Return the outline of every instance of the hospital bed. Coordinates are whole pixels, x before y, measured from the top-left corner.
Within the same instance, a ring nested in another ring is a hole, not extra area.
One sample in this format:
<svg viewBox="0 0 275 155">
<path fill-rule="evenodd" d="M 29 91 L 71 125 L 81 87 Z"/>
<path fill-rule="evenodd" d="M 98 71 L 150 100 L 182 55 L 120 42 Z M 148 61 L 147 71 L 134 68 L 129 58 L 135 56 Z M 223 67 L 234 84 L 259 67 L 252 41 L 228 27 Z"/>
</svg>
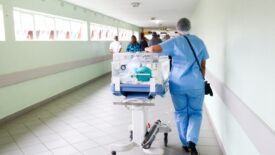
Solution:
<svg viewBox="0 0 275 155">
<path fill-rule="evenodd" d="M 112 68 L 112 78 L 111 89 L 114 95 L 119 96 L 126 96 L 121 102 L 114 102 L 115 105 L 123 105 L 127 107 L 131 110 L 132 116 L 132 123 L 129 128 L 130 130 L 130 139 L 131 141 L 127 144 L 113 144 L 109 146 L 112 152 L 112 155 L 116 155 L 118 151 L 121 152 L 133 149 L 135 147 L 140 147 L 145 154 L 149 154 L 162 155 L 165 151 L 161 148 L 155 148 L 151 147 L 154 140 L 158 133 L 164 133 L 164 143 L 167 147 L 168 139 L 168 133 L 171 132 L 171 128 L 167 125 L 158 120 L 151 126 L 149 125 L 147 120 L 148 110 L 149 106 L 156 106 L 152 101 L 157 95 L 161 96 L 165 95 L 168 88 L 168 79 L 169 75 L 170 63 L 168 57 L 159 56 L 158 54 L 148 53 L 119 53 L 113 55 Z"/>
</svg>

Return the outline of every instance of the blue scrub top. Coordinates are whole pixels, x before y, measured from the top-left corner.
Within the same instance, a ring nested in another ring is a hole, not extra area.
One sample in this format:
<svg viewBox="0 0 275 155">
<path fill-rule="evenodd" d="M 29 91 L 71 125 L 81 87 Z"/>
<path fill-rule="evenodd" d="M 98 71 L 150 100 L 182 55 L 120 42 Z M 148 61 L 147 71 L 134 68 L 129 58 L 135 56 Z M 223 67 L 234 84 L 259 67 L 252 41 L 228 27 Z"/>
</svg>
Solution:
<svg viewBox="0 0 275 155">
<path fill-rule="evenodd" d="M 126 50 L 128 52 L 133 52 L 131 53 L 140 52 L 141 51 L 141 47 L 139 43 L 137 43 L 133 44 L 129 43 Z"/>
<path fill-rule="evenodd" d="M 170 86 L 170 91 L 173 93 L 190 90 L 199 89 L 204 89 L 204 81 L 198 65 L 197 64 L 195 58 L 189 45 L 186 39 L 183 35 L 176 37 L 168 40 L 160 44 L 160 45 L 162 49 L 162 55 L 172 56 L 172 68 L 171 70 L 169 82 Z M 209 58 L 209 56 L 206 48 L 203 41 L 201 39 L 194 35 L 188 35 L 190 34 L 186 35 L 189 39 L 195 51 L 200 62 Z"/>
</svg>

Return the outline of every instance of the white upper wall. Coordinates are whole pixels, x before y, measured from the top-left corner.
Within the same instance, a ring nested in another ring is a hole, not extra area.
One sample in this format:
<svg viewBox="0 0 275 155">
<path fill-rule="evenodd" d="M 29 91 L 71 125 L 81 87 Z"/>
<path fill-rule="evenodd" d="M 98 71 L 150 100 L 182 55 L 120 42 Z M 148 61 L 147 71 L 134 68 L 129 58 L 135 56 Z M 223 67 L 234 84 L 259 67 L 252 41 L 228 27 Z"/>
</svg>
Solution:
<svg viewBox="0 0 275 155">
<path fill-rule="evenodd" d="M 222 81 L 238 96 L 260 117 L 275 131 L 274 111 L 275 107 L 274 101 L 275 75 L 275 71 L 273 67 L 275 64 L 275 43 L 275 22 L 272 17 L 275 15 L 275 1 L 271 0 L 266 0 L 264 4 L 262 0 L 224 0 L 220 1 L 214 0 L 208 0 L 208 4 L 207 7 L 198 7 L 193 19 L 194 31 L 205 40 L 207 46 L 211 57 L 208 64 L 208 69 L 218 78 Z"/>
<path fill-rule="evenodd" d="M 274 68 L 275 64 L 275 22 L 274 18 L 275 14 L 275 0 L 269 0 L 202 0 L 199 4 L 194 13 L 192 18 L 193 26 L 193 32 L 204 39 L 210 55 L 207 67 L 212 74 L 221 81 L 254 113 L 265 123 L 267 128 L 275 131 L 275 103 L 274 105 L 275 72 Z M 230 132 L 223 132 L 224 137 L 226 133 L 230 137 L 238 137 L 238 132 L 234 133 Z M 222 121 L 230 121 L 226 118 L 219 118 L 219 121 L 213 122 L 219 125 Z M 215 105 L 208 105 L 214 111 L 219 111 Z M 224 117 L 220 112 L 217 116 Z M 229 142 L 228 147 L 233 146 Z M 246 149 L 254 149 L 248 147 L 248 144 Z M 233 143 L 238 143 L 238 139 Z M 239 151 L 237 147 L 235 151 Z"/>
</svg>

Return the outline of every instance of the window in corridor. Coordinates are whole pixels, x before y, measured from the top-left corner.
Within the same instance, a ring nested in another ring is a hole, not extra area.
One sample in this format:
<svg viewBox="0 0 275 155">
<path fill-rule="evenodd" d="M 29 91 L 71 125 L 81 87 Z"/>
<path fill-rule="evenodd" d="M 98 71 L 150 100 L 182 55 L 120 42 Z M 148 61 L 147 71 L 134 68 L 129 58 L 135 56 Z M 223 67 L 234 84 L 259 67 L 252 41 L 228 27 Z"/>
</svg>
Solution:
<svg viewBox="0 0 275 155">
<path fill-rule="evenodd" d="M 14 14 L 15 36 L 17 41 L 87 41 L 88 39 L 87 26 L 87 22 L 79 20 L 62 17 L 32 11 L 20 9 L 15 7 L 13 13 Z"/>
<path fill-rule="evenodd" d="M 99 24 L 94 23 L 90 23 L 90 40 L 93 41 L 109 41 L 113 40 L 114 36 L 117 35 L 117 28 L 115 27 Z"/>
<path fill-rule="evenodd" d="M 138 42 L 140 38 L 139 33 L 140 32 L 134 31 L 134 32 L 135 37 L 136 35 Z"/>
<path fill-rule="evenodd" d="M 4 41 L 5 39 L 4 22 L 3 8 L 1 4 L 0 5 L 0 41 Z"/>
<path fill-rule="evenodd" d="M 131 30 L 123 29 L 120 28 L 119 30 L 119 34 L 118 35 L 120 40 L 123 41 L 130 41 L 131 39 L 132 34 L 133 36 L 133 32 Z"/>
</svg>

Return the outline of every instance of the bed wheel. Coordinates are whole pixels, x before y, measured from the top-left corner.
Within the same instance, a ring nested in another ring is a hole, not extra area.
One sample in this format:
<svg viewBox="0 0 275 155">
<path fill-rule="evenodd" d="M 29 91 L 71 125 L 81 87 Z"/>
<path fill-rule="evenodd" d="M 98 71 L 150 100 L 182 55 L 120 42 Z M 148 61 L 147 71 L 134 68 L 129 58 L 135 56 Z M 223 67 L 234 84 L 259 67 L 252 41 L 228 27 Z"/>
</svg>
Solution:
<svg viewBox="0 0 275 155">
<path fill-rule="evenodd" d="M 116 155 L 116 151 L 112 151 L 111 153 L 112 155 Z"/>
</svg>

